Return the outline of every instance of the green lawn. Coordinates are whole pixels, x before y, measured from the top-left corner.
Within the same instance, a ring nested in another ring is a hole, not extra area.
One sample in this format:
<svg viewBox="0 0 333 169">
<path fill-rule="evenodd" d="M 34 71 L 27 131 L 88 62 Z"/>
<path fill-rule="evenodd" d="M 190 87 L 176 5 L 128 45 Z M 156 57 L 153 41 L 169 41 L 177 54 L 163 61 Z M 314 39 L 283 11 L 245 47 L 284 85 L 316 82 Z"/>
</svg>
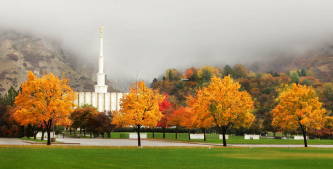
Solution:
<svg viewBox="0 0 333 169">
<path fill-rule="evenodd" d="M 332 169 L 333 167 L 333 149 L 299 148 L 214 148 L 210 149 L 206 148 L 121 148 L 95 147 L 54 147 L 46 148 L 46 146 L 34 146 L 24 147 L 0 147 L 0 169 L 94 169 L 245 169 Z"/>
</svg>

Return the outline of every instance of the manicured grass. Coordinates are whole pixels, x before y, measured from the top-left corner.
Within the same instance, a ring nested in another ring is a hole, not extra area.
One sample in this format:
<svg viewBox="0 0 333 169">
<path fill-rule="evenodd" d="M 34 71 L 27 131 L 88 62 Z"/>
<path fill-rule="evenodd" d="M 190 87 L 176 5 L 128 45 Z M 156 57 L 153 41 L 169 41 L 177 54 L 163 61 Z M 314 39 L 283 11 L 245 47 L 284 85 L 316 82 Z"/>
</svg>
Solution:
<svg viewBox="0 0 333 169">
<path fill-rule="evenodd" d="M 61 169 L 140 169 L 242 169 L 246 168 L 251 169 L 333 169 L 333 149 L 299 148 L 214 148 L 210 149 L 206 148 L 119 148 L 97 147 L 70 147 L 21 146 L 17 147 L 0 147 L 0 169 Z"/>
</svg>

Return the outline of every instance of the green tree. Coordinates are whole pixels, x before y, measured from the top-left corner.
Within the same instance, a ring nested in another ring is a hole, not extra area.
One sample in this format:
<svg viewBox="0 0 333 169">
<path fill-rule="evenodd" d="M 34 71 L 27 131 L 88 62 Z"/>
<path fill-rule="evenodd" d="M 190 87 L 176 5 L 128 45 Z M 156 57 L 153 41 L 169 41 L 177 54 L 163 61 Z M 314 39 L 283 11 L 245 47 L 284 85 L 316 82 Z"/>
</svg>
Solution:
<svg viewBox="0 0 333 169">
<path fill-rule="evenodd" d="M 88 105 L 84 105 L 84 106 L 76 108 L 71 114 L 70 116 L 70 120 L 72 121 L 71 127 L 76 129 L 79 128 L 80 128 L 80 135 L 83 129 L 84 135 L 84 136 L 86 135 L 86 131 L 89 126 L 88 125 L 89 120 L 92 118 L 93 114 L 95 114 L 97 113 L 97 109 L 95 107 Z"/>
<path fill-rule="evenodd" d="M 223 76 L 226 76 L 231 75 L 229 76 L 234 77 L 234 73 L 235 75 L 233 68 L 231 66 L 227 65 L 226 65 L 223 70 Z"/>
<path fill-rule="evenodd" d="M 250 70 L 245 67 L 245 66 L 241 64 L 237 64 L 233 66 L 233 74 L 230 75 L 234 76 L 232 77 L 237 79 L 240 78 L 244 78 L 248 77 L 248 76 L 250 72 Z"/>
<path fill-rule="evenodd" d="M 14 104 L 15 98 L 18 94 L 18 91 L 13 88 L 15 87 L 10 87 L 10 88 L 5 95 L 1 97 L 1 94 L 0 97 L 0 104 L 6 105 L 10 105 L 12 106 Z"/>
<path fill-rule="evenodd" d="M 291 71 L 290 70 L 289 75 L 291 79 L 291 82 L 294 83 L 299 84 L 300 82 L 300 77 L 298 72 L 296 71 Z"/>
<path fill-rule="evenodd" d="M 171 81 L 176 81 L 181 79 L 182 78 L 182 74 L 176 69 L 170 69 L 166 70 L 166 71 L 164 75 L 165 79 Z"/>
<path fill-rule="evenodd" d="M 111 133 L 112 129 L 116 126 L 111 124 L 111 116 L 110 116 L 103 112 L 94 112 L 87 120 L 87 130 L 92 133 L 93 133 L 94 137 L 101 135 L 103 138 L 105 135 L 105 133 L 107 133 L 109 138 L 110 136 L 111 138 Z"/>
<path fill-rule="evenodd" d="M 3 96 L 0 93 L 0 137 L 17 137 L 22 136 L 23 132 L 22 131 L 22 127 L 14 121 L 11 117 L 11 113 L 14 102 L 16 97 L 18 93 L 12 86 Z"/>
</svg>

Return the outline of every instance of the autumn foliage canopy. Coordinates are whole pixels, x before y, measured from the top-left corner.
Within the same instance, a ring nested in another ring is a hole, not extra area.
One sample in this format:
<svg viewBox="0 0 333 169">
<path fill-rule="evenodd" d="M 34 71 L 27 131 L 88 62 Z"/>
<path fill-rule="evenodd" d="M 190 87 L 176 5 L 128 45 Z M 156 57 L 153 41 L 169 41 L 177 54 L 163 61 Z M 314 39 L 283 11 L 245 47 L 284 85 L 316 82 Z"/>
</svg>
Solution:
<svg viewBox="0 0 333 169">
<path fill-rule="evenodd" d="M 162 113 L 161 113 L 159 105 L 163 101 L 163 96 L 156 91 L 149 88 L 142 82 L 138 82 L 135 87 L 131 88 L 129 93 L 122 98 L 121 107 L 120 111 L 117 113 L 115 113 L 113 123 L 117 125 L 124 126 L 129 126 L 133 125 L 138 126 L 155 127 L 159 121 L 162 117 Z"/>
<path fill-rule="evenodd" d="M 307 147 L 306 134 L 309 129 L 320 129 L 324 126 L 325 122 L 328 118 L 326 111 L 322 106 L 322 104 L 319 100 L 319 98 L 316 94 L 315 90 L 311 87 L 297 84 L 293 84 L 292 86 L 287 88 L 282 92 L 278 98 L 278 104 L 273 110 L 273 118 L 272 125 L 280 128 L 286 130 L 292 130 L 299 129 L 303 132 L 304 142 L 305 147 Z"/>
<path fill-rule="evenodd" d="M 191 107 L 193 111 L 197 114 L 198 121 L 206 124 L 200 124 L 209 126 L 209 122 L 210 123 L 218 127 L 226 126 L 241 127 L 246 127 L 250 126 L 254 119 L 254 115 L 252 114 L 253 108 L 253 102 L 251 96 L 245 91 L 240 91 L 240 84 L 234 81 L 230 76 L 226 76 L 225 78 L 221 79 L 222 78 L 213 77 L 211 83 L 206 87 L 197 91 L 196 97 L 189 97 L 188 103 Z"/>
<path fill-rule="evenodd" d="M 285 89 L 278 98 L 279 103 L 273 110 L 273 125 L 283 129 L 294 130 L 300 127 L 301 125 L 307 128 L 311 128 L 318 129 L 322 128 L 325 123 L 326 117 L 326 109 L 322 108 L 322 104 L 316 94 L 313 88 L 308 86 L 294 84 L 289 88 Z"/>
<path fill-rule="evenodd" d="M 65 79 L 60 79 L 51 73 L 39 78 L 32 73 L 33 72 L 28 72 L 27 81 L 21 85 L 21 90 L 18 95 L 15 99 L 15 112 L 13 113 L 13 117 L 16 121 L 22 125 L 26 125 L 30 124 L 35 125 L 40 125 L 46 128 L 48 135 L 52 125 L 66 125 L 70 124 L 69 116 L 72 111 L 73 106 L 74 95 L 73 91 L 68 84 L 68 81 Z M 50 143 L 48 138 L 48 144 Z"/>
<path fill-rule="evenodd" d="M 241 127 L 249 127 L 255 118 L 252 112 L 254 108 L 253 101 L 249 93 L 240 90 L 241 85 L 237 82 L 235 82 L 230 76 L 226 76 L 222 79 L 217 77 L 213 77 L 209 85 L 197 91 L 196 96 L 188 98 L 188 104 L 195 115 L 196 121 L 198 126 L 205 127 L 215 126 L 219 128 L 224 136 L 227 130 L 232 127 L 236 128 Z M 225 139 L 224 139 L 224 144 L 226 147 Z"/>
</svg>

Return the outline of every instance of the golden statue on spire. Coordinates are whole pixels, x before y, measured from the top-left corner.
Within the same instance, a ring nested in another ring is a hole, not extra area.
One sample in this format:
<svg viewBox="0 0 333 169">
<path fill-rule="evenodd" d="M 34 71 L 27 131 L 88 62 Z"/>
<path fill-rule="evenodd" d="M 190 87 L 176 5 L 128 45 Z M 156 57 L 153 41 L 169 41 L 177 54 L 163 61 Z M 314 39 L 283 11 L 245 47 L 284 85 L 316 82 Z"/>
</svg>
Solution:
<svg viewBox="0 0 333 169">
<path fill-rule="evenodd" d="M 99 29 L 100 38 L 103 38 L 104 32 L 104 26 L 100 26 Z"/>
</svg>

